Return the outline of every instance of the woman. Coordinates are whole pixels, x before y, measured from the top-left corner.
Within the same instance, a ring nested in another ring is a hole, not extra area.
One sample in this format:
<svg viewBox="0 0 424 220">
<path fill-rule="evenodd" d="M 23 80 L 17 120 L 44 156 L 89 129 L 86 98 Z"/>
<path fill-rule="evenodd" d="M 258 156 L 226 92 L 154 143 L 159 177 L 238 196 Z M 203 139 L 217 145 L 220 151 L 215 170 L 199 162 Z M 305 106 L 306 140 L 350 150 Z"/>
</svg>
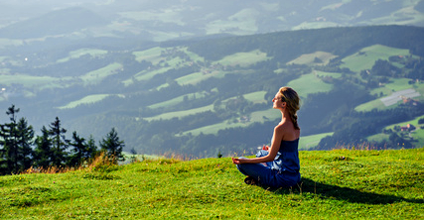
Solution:
<svg viewBox="0 0 424 220">
<path fill-rule="evenodd" d="M 300 169 L 298 153 L 298 145 L 300 133 L 300 129 L 297 122 L 297 112 L 300 107 L 300 99 L 296 91 L 289 87 L 282 87 L 272 100 L 274 109 L 279 109 L 282 115 L 281 122 L 275 127 L 270 147 L 266 146 L 256 154 L 256 158 L 249 159 L 247 158 L 232 158 L 233 163 L 236 164 L 240 172 L 248 177 L 244 180 L 248 184 L 258 184 L 275 188 L 295 186 L 300 181 L 301 177 L 299 171 Z"/>
</svg>

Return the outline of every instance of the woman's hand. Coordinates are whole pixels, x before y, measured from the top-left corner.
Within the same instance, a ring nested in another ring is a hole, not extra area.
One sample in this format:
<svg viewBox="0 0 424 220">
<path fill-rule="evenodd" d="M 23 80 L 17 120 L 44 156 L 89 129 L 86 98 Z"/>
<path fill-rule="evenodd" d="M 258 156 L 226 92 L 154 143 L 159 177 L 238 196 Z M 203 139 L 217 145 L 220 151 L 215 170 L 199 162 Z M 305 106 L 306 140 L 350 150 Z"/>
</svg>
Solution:
<svg viewBox="0 0 424 220">
<path fill-rule="evenodd" d="M 232 157 L 231 159 L 232 159 L 233 164 L 241 164 L 242 163 L 241 160 L 243 159 L 237 158 Z"/>
</svg>

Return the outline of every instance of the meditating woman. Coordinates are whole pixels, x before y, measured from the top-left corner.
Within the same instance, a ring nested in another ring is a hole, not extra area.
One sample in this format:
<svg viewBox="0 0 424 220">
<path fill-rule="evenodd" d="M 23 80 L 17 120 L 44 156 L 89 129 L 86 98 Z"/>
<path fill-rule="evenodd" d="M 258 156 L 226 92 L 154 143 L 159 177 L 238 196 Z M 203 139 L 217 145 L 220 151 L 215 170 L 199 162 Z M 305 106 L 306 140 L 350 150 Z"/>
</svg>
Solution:
<svg viewBox="0 0 424 220">
<path fill-rule="evenodd" d="M 300 168 L 298 153 L 298 145 L 300 133 L 300 129 L 297 122 L 297 112 L 300 107 L 300 99 L 296 91 L 289 87 L 282 87 L 276 94 L 272 101 L 274 109 L 280 110 L 282 116 L 279 124 L 275 127 L 271 142 L 271 146 L 265 146 L 256 154 L 256 158 L 232 158 L 233 163 L 236 165 L 240 172 L 246 175 L 245 183 L 250 184 L 256 184 L 276 188 L 293 186 L 300 182 L 301 176 L 299 172 Z"/>
</svg>

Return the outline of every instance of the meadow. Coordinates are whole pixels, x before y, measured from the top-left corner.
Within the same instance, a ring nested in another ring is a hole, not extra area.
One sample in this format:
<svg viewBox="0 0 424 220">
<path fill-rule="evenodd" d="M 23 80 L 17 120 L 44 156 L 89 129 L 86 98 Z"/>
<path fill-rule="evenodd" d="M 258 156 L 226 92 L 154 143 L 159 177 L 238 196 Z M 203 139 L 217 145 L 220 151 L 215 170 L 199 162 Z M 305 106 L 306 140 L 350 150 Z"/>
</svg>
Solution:
<svg viewBox="0 0 424 220">
<path fill-rule="evenodd" d="M 378 96 L 382 95 L 385 97 L 380 97 L 376 99 L 362 104 L 355 107 L 355 111 L 370 111 L 374 109 L 383 110 L 397 107 L 397 106 L 403 102 L 400 101 L 395 104 L 386 107 L 380 99 L 389 96 L 394 92 L 400 91 L 408 89 L 413 89 L 422 95 L 412 99 L 420 100 L 424 100 L 424 83 L 408 84 L 409 79 L 403 78 L 391 78 L 389 83 L 385 84 L 382 86 L 371 91 L 370 94 Z"/>
<path fill-rule="evenodd" d="M 404 150 L 348 150 L 344 149 L 327 151 L 300 151 L 302 181 L 297 187 L 273 189 L 252 185 L 246 185 L 243 181 L 244 177 L 231 162 L 230 157 L 200 159 L 187 161 L 176 158 L 147 159 L 143 161 L 124 165 L 106 165 L 99 163 L 74 171 L 63 173 L 36 173 L 4 176 L 0 176 L 0 219 L 7 219 L 178 219 L 343 219 L 424 219 L 424 148 Z"/>
<path fill-rule="evenodd" d="M 410 141 L 413 140 L 416 145 L 419 146 L 424 147 L 424 124 L 420 124 L 418 123 L 419 119 L 424 118 L 424 116 L 419 116 L 412 120 L 406 121 L 403 122 L 390 125 L 384 127 L 382 130 L 386 130 L 390 129 L 397 134 L 402 137 L 402 135 L 405 139 Z M 377 141 L 388 140 L 389 138 L 389 134 L 380 133 L 380 134 L 373 135 L 366 138 L 370 141 Z M 409 124 L 413 125 L 416 129 L 415 130 L 411 132 L 407 131 L 397 131 L 393 128 L 396 126 L 401 127 L 407 126 Z"/>
<path fill-rule="evenodd" d="M 370 69 L 372 68 L 374 64 L 378 59 L 387 60 L 392 56 L 405 56 L 410 55 L 409 50 L 405 49 L 399 49 L 385 46 L 381 45 L 372 45 L 374 46 L 367 47 L 362 49 L 358 52 L 350 56 L 346 57 L 342 59 L 343 64 L 340 66 L 341 68 L 345 67 L 355 72 L 360 72 L 361 70 Z"/>
</svg>

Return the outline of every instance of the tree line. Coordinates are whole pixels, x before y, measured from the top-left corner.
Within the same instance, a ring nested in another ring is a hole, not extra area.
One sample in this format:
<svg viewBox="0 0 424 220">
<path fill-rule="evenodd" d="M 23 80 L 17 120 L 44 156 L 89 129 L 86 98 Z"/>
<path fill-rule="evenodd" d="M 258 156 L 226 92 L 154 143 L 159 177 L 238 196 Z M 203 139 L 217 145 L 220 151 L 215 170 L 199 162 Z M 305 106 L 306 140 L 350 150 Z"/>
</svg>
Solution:
<svg viewBox="0 0 424 220">
<path fill-rule="evenodd" d="M 9 117 L 9 122 L 0 125 L 0 174 L 3 175 L 20 173 L 31 168 L 44 169 L 51 167 L 61 168 L 74 167 L 79 167 L 86 163 L 90 162 L 101 153 L 109 159 L 113 163 L 126 160 L 121 152 L 125 144 L 119 139 L 117 131 L 113 128 L 99 143 L 99 148 L 91 135 L 89 139 L 82 138 L 75 130 L 72 134 L 72 138 L 67 140 L 66 135 L 67 130 L 61 126 L 61 120 L 57 117 L 48 127 L 43 126 L 41 130 L 41 135 L 36 136 L 33 128 L 24 117 L 18 119 L 17 114 L 21 110 L 13 105 L 7 109 L 6 113 Z"/>
</svg>

